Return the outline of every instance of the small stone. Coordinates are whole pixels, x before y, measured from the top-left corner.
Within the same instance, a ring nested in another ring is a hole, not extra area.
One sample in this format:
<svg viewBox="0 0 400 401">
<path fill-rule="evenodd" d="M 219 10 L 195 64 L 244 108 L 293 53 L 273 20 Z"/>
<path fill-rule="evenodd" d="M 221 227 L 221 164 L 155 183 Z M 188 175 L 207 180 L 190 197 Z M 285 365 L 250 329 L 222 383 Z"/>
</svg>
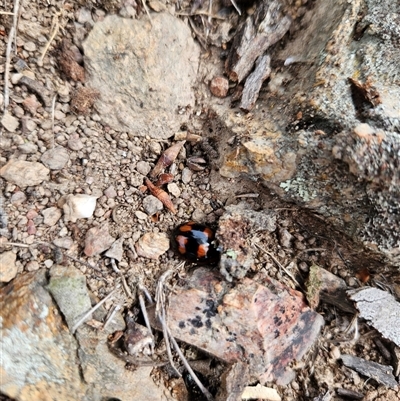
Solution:
<svg viewBox="0 0 400 401">
<path fill-rule="evenodd" d="M 56 207 L 51 207 L 45 209 L 41 212 L 44 218 L 43 223 L 48 226 L 54 226 L 58 221 L 61 217 L 62 213 L 60 209 Z"/>
<path fill-rule="evenodd" d="M 135 214 L 138 219 L 142 220 L 146 220 L 148 217 L 148 215 L 147 214 L 140 211 L 136 211 Z"/>
<path fill-rule="evenodd" d="M 29 42 L 25 42 L 23 46 L 23 48 L 27 51 L 33 52 L 37 50 L 36 44 L 34 42 L 30 41 Z"/>
<path fill-rule="evenodd" d="M 229 89 L 229 80 L 224 77 L 218 76 L 220 77 L 215 77 L 211 80 L 210 85 L 210 90 L 213 95 L 221 98 L 226 97 Z"/>
<path fill-rule="evenodd" d="M 18 269 L 18 268 L 15 262 L 16 262 L 16 255 L 14 252 L 10 251 L 6 251 L 0 254 L 0 282 L 8 283 L 10 281 L 16 276 Z"/>
<path fill-rule="evenodd" d="M 62 238 L 57 238 L 53 240 L 53 244 L 60 248 L 66 249 L 68 250 L 72 248 L 73 246 L 73 242 L 72 238 L 68 237 L 60 237 Z"/>
<path fill-rule="evenodd" d="M 46 268 L 48 268 L 52 267 L 54 263 L 51 259 L 48 259 L 43 262 Z"/>
<path fill-rule="evenodd" d="M 24 126 L 27 132 L 31 132 L 35 130 L 37 128 L 37 124 L 32 120 L 26 120 L 24 124 Z"/>
<path fill-rule="evenodd" d="M 63 208 L 64 214 L 64 219 L 67 223 L 69 221 L 76 222 L 77 219 L 82 218 L 91 218 L 96 207 L 97 197 L 89 195 L 83 194 L 74 195 L 70 194 L 62 197 L 58 202 L 58 206 Z"/>
<path fill-rule="evenodd" d="M 63 147 L 59 146 L 48 150 L 42 155 L 41 159 L 42 163 L 52 170 L 61 170 L 67 163 L 69 159 L 69 155 L 67 150 Z"/>
<path fill-rule="evenodd" d="M 182 175 L 181 179 L 184 184 L 187 184 L 191 182 L 192 174 L 193 174 L 191 170 L 189 168 L 185 167 L 182 171 Z"/>
<path fill-rule="evenodd" d="M 22 107 L 18 106 L 16 106 L 15 108 L 14 106 L 13 112 L 14 116 L 18 118 L 22 118 L 24 115 L 24 111 Z"/>
<path fill-rule="evenodd" d="M 12 195 L 10 199 L 10 203 L 15 205 L 23 203 L 27 198 L 24 192 L 20 191 L 17 191 Z"/>
<path fill-rule="evenodd" d="M 26 218 L 31 220 L 35 219 L 38 215 L 38 212 L 36 210 L 32 209 L 30 209 L 26 214 Z"/>
<path fill-rule="evenodd" d="M 108 249 L 112 245 L 115 240 L 109 233 L 109 227 L 107 222 L 101 226 L 92 227 L 92 228 L 88 230 L 85 240 L 85 247 L 84 251 L 85 255 L 90 257 L 101 253 Z"/>
<path fill-rule="evenodd" d="M 77 151 L 81 150 L 84 146 L 83 142 L 81 140 L 79 134 L 75 133 L 71 134 L 68 140 L 68 147 L 72 150 Z"/>
<path fill-rule="evenodd" d="M 88 22 L 88 23 L 93 24 L 94 22 L 92 18 L 92 15 L 90 10 L 86 8 L 81 8 L 75 12 L 77 22 L 83 25 Z"/>
<path fill-rule="evenodd" d="M 291 243 L 293 239 L 293 237 L 289 232 L 288 230 L 284 228 L 280 228 L 278 232 L 278 236 L 280 244 L 283 248 L 291 248 Z"/>
<path fill-rule="evenodd" d="M 165 233 L 146 233 L 140 238 L 136 244 L 136 250 L 138 255 L 144 257 L 151 259 L 156 259 L 163 254 L 169 249 L 170 245 L 169 236 Z"/>
<path fill-rule="evenodd" d="M 42 164 L 37 162 L 31 162 L 20 160 L 15 160 L 13 159 L 0 169 L 0 175 L 7 181 L 11 183 L 15 184 L 21 188 L 24 188 L 28 186 L 33 186 L 41 184 L 44 181 L 49 179 L 49 169 Z"/>
<path fill-rule="evenodd" d="M 341 354 L 340 350 L 337 346 L 333 346 L 330 352 L 330 357 L 335 360 L 340 358 Z"/>
<path fill-rule="evenodd" d="M 27 142 L 18 146 L 18 150 L 23 154 L 32 154 L 37 153 L 38 149 L 38 146 L 35 144 L 31 142 Z"/>
<path fill-rule="evenodd" d="M 13 85 L 14 85 L 18 84 L 19 80 L 23 77 L 23 74 L 21 73 L 16 73 L 11 75 L 11 81 Z"/>
<path fill-rule="evenodd" d="M 29 235 L 33 235 L 37 233 L 36 232 L 37 230 L 35 225 L 33 221 L 32 220 L 28 220 L 27 227 L 27 232 Z"/>
<path fill-rule="evenodd" d="M 306 249 L 306 245 L 302 242 L 298 240 L 297 239 L 294 243 L 294 244 L 296 248 L 296 249 L 300 250 L 304 250 Z"/>
<path fill-rule="evenodd" d="M 54 118 L 57 120 L 61 120 L 65 119 L 66 116 L 65 113 L 60 110 L 55 110 L 54 114 Z"/>
<path fill-rule="evenodd" d="M 36 261 L 29 261 L 25 266 L 25 270 L 29 271 L 27 272 L 35 271 L 39 269 L 39 263 Z"/>
<path fill-rule="evenodd" d="M 1 121 L 1 123 L 6 130 L 10 132 L 15 132 L 18 127 L 19 123 L 17 118 L 13 117 L 11 114 L 7 113 L 5 113 Z"/>
<path fill-rule="evenodd" d="M 38 108 L 41 107 L 41 104 L 37 99 L 35 95 L 31 95 L 24 99 L 24 100 L 22 103 L 23 107 L 34 116 L 36 113 Z"/>
<path fill-rule="evenodd" d="M 115 241 L 105 254 L 105 256 L 111 258 L 115 259 L 120 262 L 122 262 L 121 261 L 123 257 L 123 245 L 124 239 L 125 238 L 121 237 Z"/>
<path fill-rule="evenodd" d="M 161 153 L 162 149 L 161 144 L 158 142 L 152 142 L 149 144 L 149 148 L 152 153 L 158 155 Z"/>
<path fill-rule="evenodd" d="M 111 186 L 109 187 L 104 191 L 104 195 L 108 198 L 113 198 L 117 197 L 117 193 L 114 187 L 115 186 Z"/>
<path fill-rule="evenodd" d="M 167 190 L 168 188 L 169 193 L 171 193 L 174 197 L 179 198 L 181 194 L 181 191 L 176 183 L 171 183 L 167 185 Z"/>
<path fill-rule="evenodd" d="M 160 211 L 163 210 L 163 205 L 161 201 L 152 195 L 149 195 L 143 199 L 143 207 L 146 213 L 151 216 Z"/>
<path fill-rule="evenodd" d="M 139 161 L 136 166 L 136 171 L 145 176 L 150 172 L 151 168 L 150 164 L 147 162 L 143 161 Z"/>
</svg>

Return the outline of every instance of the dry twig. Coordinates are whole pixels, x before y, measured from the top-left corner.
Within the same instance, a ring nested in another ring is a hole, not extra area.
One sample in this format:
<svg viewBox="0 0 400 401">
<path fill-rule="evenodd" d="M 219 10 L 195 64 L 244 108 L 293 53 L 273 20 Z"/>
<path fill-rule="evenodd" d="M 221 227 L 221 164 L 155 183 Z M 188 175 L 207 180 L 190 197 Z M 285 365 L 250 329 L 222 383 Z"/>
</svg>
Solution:
<svg viewBox="0 0 400 401">
<path fill-rule="evenodd" d="M 120 285 L 116 285 L 118 286 L 112 291 L 104 298 L 100 301 L 86 313 L 76 322 L 71 331 L 72 331 L 73 334 L 81 324 L 93 313 L 102 305 L 109 299 L 113 297 Z"/>
</svg>

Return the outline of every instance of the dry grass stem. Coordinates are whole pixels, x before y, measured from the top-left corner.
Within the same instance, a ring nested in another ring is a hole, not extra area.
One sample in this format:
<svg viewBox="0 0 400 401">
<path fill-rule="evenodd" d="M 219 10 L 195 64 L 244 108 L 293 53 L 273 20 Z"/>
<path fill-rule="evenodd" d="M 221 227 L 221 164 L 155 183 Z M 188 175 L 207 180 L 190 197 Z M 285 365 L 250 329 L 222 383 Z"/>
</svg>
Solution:
<svg viewBox="0 0 400 401">
<path fill-rule="evenodd" d="M 102 330 L 105 330 L 109 325 L 117 312 L 122 309 L 122 306 L 119 304 L 115 304 L 117 305 L 113 306 L 111 313 L 110 313 L 105 322 L 103 326 Z"/>
<path fill-rule="evenodd" d="M 142 0 L 142 3 L 146 13 L 149 19 L 151 25 L 153 28 L 153 25 L 149 10 L 146 4 L 145 0 Z"/>
<path fill-rule="evenodd" d="M 115 293 L 119 287 L 117 284 L 117 287 L 112 291 L 104 298 L 100 301 L 86 313 L 83 315 L 73 327 L 71 331 L 74 333 L 80 325 L 84 323 L 84 321 L 102 305 L 109 299 L 114 296 Z"/>
<path fill-rule="evenodd" d="M 54 128 L 55 112 L 55 106 L 57 95 L 55 95 L 52 100 L 52 104 L 51 108 L 52 116 L 51 122 L 52 122 L 53 145 L 52 147 L 54 148 L 55 146 L 55 132 Z"/>
<path fill-rule="evenodd" d="M 303 288 L 301 284 L 299 282 L 291 273 L 291 272 L 286 269 L 271 253 L 267 251 L 256 243 L 254 243 L 254 245 L 267 255 L 276 263 L 278 267 L 282 269 L 293 282 L 302 288 Z"/>
<path fill-rule="evenodd" d="M 187 361 L 179 347 L 175 339 L 171 334 L 170 330 L 167 327 L 168 334 L 175 349 L 188 372 L 207 399 L 209 401 L 213 401 L 214 399 L 210 392 L 205 388 L 194 372 L 190 366 L 189 362 Z"/>
<path fill-rule="evenodd" d="M 142 291 L 139 291 L 138 296 L 140 308 L 145 322 L 145 324 L 151 336 L 152 341 L 150 345 L 151 349 L 151 355 L 153 355 L 154 354 L 155 342 L 154 336 L 152 330 L 147 312 L 147 311 Z"/>
<path fill-rule="evenodd" d="M 239 5 L 237 5 L 235 0 L 230 0 L 232 4 L 240 16 L 241 14 L 241 12 L 238 6 Z"/>
<path fill-rule="evenodd" d="M 11 58 L 11 52 L 14 35 L 15 31 L 14 27 L 11 27 L 8 38 L 8 40 L 6 52 L 6 59 L 4 77 L 4 116 L 7 112 L 7 110 L 9 103 L 9 89 L 8 85 L 9 81 L 9 77 Z"/>
<path fill-rule="evenodd" d="M 46 44 L 42 52 L 42 54 L 39 60 L 42 62 L 52 42 L 56 36 L 60 28 L 60 26 L 58 22 L 58 16 L 59 15 L 55 16 L 55 20 L 53 24 L 52 25 L 54 28 L 49 40 Z"/>
<path fill-rule="evenodd" d="M 162 326 L 164 339 L 166 347 L 168 358 L 173 369 L 178 376 L 181 377 L 180 373 L 175 366 L 173 360 L 169 337 L 168 329 L 166 320 L 165 301 L 165 292 L 164 288 L 165 282 L 169 276 L 173 273 L 172 269 L 165 271 L 160 278 L 157 284 L 156 293 L 156 317 L 159 321 Z"/>
<path fill-rule="evenodd" d="M 16 55 L 17 47 L 17 43 L 16 43 L 18 28 L 19 7 L 19 0 L 14 0 L 13 20 L 14 36 L 14 43 L 15 53 Z"/>
<path fill-rule="evenodd" d="M 115 259 L 114 258 L 110 258 L 110 261 L 113 271 L 119 275 L 121 275 L 121 271 L 118 268 L 115 262 Z"/>
</svg>

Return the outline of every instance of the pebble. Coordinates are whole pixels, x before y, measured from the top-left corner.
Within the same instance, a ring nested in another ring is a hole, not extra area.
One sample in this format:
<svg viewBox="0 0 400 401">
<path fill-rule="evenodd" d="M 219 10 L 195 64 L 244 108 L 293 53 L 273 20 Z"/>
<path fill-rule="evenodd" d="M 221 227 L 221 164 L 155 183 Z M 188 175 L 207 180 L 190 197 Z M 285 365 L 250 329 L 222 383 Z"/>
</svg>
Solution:
<svg viewBox="0 0 400 401">
<path fill-rule="evenodd" d="M 229 81 L 225 77 L 219 76 L 213 78 L 210 83 L 210 90 L 213 95 L 221 98 L 226 97 L 229 89 Z"/>
<path fill-rule="evenodd" d="M 16 73 L 11 75 L 11 81 L 13 85 L 14 85 L 18 84 L 19 80 L 23 77 L 23 74 L 21 73 Z"/>
<path fill-rule="evenodd" d="M 26 51 L 33 52 L 37 50 L 36 44 L 34 42 L 28 41 L 30 42 L 25 42 L 23 46 L 23 47 Z"/>
<path fill-rule="evenodd" d="M 38 212 L 35 211 L 37 210 L 31 209 L 27 212 L 26 217 L 26 218 L 31 220 L 35 219 L 38 215 Z"/>
<path fill-rule="evenodd" d="M 150 164 L 148 162 L 144 161 L 139 161 L 136 166 L 136 171 L 145 176 L 150 172 L 151 168 Z"/>
<path fill-rule="evenodd" d="M 20 204 L 26 201 L 27 198 L 24 192 L 20 191 L 17 191 L 12 195 L 10 199 L 10 203 L 15 205 Z"/>
<path fill-rule="evenodd" d="M 18 269 L 18 268 L 15 262 L 16 262 L 16 255 L 14 252 L 10 251 L 6 251 L 0 254 L 0 282 L 8 283 L 10 281 L 16 276 Z"/>
<path fill-rule="evenodd" d="M 104 195 L 108 198 L 113 198 L 117 197 L 117 193 L 114 187 L 115 186 L 111 186 L 109 187 L 104 191 Z"/>
<path fill-rule="evenodd" d="M 279 240 L 281 246 L 285 248 L 291 248 L 291 242 L 293 238 L 293 237 L 289 232 L 289 231 L 284 228 L 280 228 L 278 232 L 278 236 Z"/>
<path fill-rule="evenodd" d="M 147 214 L 140 211 L 136 211 L 135 214 L 138 219 L 142 220 L 146 220 L 148 217 L 148 215 Z"/>
<path fill-rule="evenodd" d="M 87 22 L 91 24 L 95 23 L 94 22 L 92 18 L 92 15 L 90 10 L 86 8 L 81 8 L 75 12 L 77 22 L 83 25 L 84 24 Z"/>
<path fill-rule="evenodd" d="M 72 150 L 77 151 L 81 150 L 84 146 L 83 142 L 82 142 L 78 133 L 71 133 L 67 143 L 69 148 Z M 73 127 L 74 129 L 76 128 L 74 127 Z"/>
<path fill-rule="evenodd" d="M 181 191 L 176 183 L 171 183 L 167 185 L 167 190 L 168 188 L 169 193 L 171 193 L 174 197 L 179 198 L 181 194 Z"/>
<path fill-rule="evenodd" d="M 27 232 L 29 235 L 33 235 L 36 234 L 37 230 L 35 225 L 33 221 L 34 220 L 28 220 L 27 225 Z"/>
<path fill-rule="evenodd" d="M 330 352 L 330 354 L 329 352 L 331 358 L 336 360 L 340 358 L 341 354 L 340 350 L 337 346 L 333 346 Z"/>
<path fill-rule="evenodd" d="M 50 259 L 48 259 L 43 262 L 46 268 L 51 268 L 49 267 L 53 266 L 54 262 Z"/>
<path fill-rule="evenodd" d="M 53 244 L 58 247 L 60 248 L 67 249 L 67 250 L 71 249 L 73 245 L 73 241 L 72 238 L 68 237 L 60 237 L 62 238 L 57 238 L 53 240 Z"/>
<path fill-rule="evenodd" d="M 182 174 L 181 179 L 184 184 L 187 184 L 191 182 L 192 176 L 192 172 L 189 168 L 185 167 L 182 171 Z"/>
<path fill-rule="evenodd" d="M 152 153 L 158 155 L 161 153 L 162 149 L 161 144 L 158 142 L 154 141 L 149 144 L 149 148 Z"/>
<path fill-rule="evenodd" d="M 61 217 L 62 213 L 60 209 L 56 207 L 48 207 L 50 208 L 43 209 L 41 212 L 44 218 L 43 223 L 48 226 L 54 226 L 58 221 Z"/>
<path fill-rule="evenodd" d="M 85 247 L 84 251 L 85 255 L 90 257 L 101 253 L 108 249 L 112 245 L 115 240 L 109 233 L 109 229 L 108 222 L 100 226 L 93 227 L 87 231 L 85 242 Z"/>
<path fill-rule="evenodd" d="M 138 241 L 135 245 L 136 249 L 138 255 L 144 257 L 151 259 L 156 259 L 163 254 L 168 250 L 170 246 L 170 242 L 167 233 L 151 233 L 151 232 L 143 235 Z"/>
<path fill-rule="evenodd" d="M 65 113 L 60 110 L 55 110 L 54 114 L 54 118 L 57 120 L 61 120 L 65 119 L 66 116 Z"/>
<path fill-rule="evenodd" d="M 80 218 L 91 218 L 96 207 L 97 197 L 89 195 L 83 194 L 74 195 L 70 194 L 63 197 L 58 201 L 58 206 L 63 208 L 64 214 L 64 219 L 67 223 L 69 221 L 76 222 Z"/>
<path fill-rule="evenodd" d="M 64 147 L 58 146 L 48 150 L 42 155 L 41 160 L 42 163 L 52 170 L 59 170 L 63 168 L 67 163 L 69 159 L 69 155 L 67 150 Z"/>
<path fill-rule="evenodd" d="M 18 127 L 19 123 L 17 118 L 8 113 L 5 113 L 1 121 L 1 123 L 6 130 L 10 132 L 15 132 Z"/>
<path fill-rule="evenodd" d="M 42 164 L 37 162 L 32 162 L 12 159 L 4 166 L 0 170 L 0 174 L 7 182 L 15 184 L 21 188 L 24 188 L 28 186 L 33 186 L 41 184 L 44 181 L 49 179 L 49 169 Z"/>
<path fill-rule="evenodd" d="M 35 144 L 31 142 L 27 142 L 18 146 L 18 150 L 23 154 L 36 154 L 38 151 L 38 146 Z"/>
<path fill-rule="evenodd" d="M 298 240 L 297 239 L 294 243 L 294 244 L 296 248 L 296 249 L 300 250 L 304 250 L 306 249 L 306 245 L 302 242 Z"/>
<path fill-rule="evenodd" d="M 123 258 L 123 245 L 124 239 L 125 238 L 121 237 L 115 241 L 105 254 L 105 256 L 111 258 L 116 259 L 120 263 Z"/>
<path fill-rule="evenodd" d="M 22 107 L 20 106 L 15 106 L 13 110 L 13 114 L 18 118 L 22 118 L 24 115 L 24 111 Z"/>
<path fill-rule="evenodd" d="M 27 132 L 31 132 L 35 130 L 37 128 L 37 124 L 32 120 L 28 119 L 24 122 L 24 128 L 25 128 Z"/>
<path fill-rule="evenodd" d="M 153 195 L 149 195 L 143 199 L 143 207 L 146 213 L 151 216 L 160 211 L 163 210 L 163 205 L 161 201 L 154 196 Z"/>
<path fill-rule="evenodd" d="M 27 272 L 35 271 L 39 269 L 39 263 L 36 261 L 29 261 L 25 266 L 25 270 L 29 271 Z"/>
<path fill-rule="evenodd" d="M 33 115 L 35 115 L 37 111 L 38 108 L 41 107 L 41 104 L 37 99 L 35 95 L 31 95 L 24 99 L 22 103 L 23 107 Z"/>
</svg>

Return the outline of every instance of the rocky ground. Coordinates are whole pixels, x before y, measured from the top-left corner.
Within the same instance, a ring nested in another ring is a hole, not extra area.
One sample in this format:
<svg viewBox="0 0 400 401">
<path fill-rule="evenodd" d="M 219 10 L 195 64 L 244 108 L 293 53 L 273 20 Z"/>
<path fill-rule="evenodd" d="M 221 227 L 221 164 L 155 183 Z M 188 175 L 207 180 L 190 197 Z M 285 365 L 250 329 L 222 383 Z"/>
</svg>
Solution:
<svg viewBox="0 0 400 401">
<path fill-rule="evenodd" d="M 7 89 L 0 96 L 0 104 L 5 111 L 1 121 L 0 272 L 4 355 L 1 364 L 0 399 L 191 400 L 204 399 L 173 350 L 173 359 L 182 379 L 167 362 L 166 342 L 149 306 L 151 324 L 156 328 L 153 357 L 146 354 L 151 340 L 140 311 L 136 325 L 129 320 L 139 306 L 140 289 L 146 288 L 153 298 L 164 273 L 171 272 L 164 282 L 172 331 L 199 376 L 217 399 L 239 399 L 244 386 L 260 383 L 276 390 L 275 394 L 255 399 L 310 400 L 399 400 L 400 334 L 377 321 L 380 314 L 393 327 L 399 313 L 400 284 L 398 241 L 398 126 L 397 84 L 392 89 L 390 62 L 378 71 L 387 79 L 351 91 L 339 77 L 351 68 L 339 58 L 355 44 L 339 46 L 341 35 L 363 32 L 372 25 L 371 41 L 389 34 L 387 52 L 397 48 L 397 30 L 368 2 L 338 3 L 327 13 L 318 1 L 281 2 L 279 12 L 288 17 L 275 23 L 283 33 L 270 48 L 271 66 L 258 100 L 246 112 L 239 99 L 247 84 L 226 79 L 226 64 L 240 22 L 257 11 L 257 4 L 238 3 L 246 15 L 240 17 L 230 2 L 212 4 L 160 1 L 30 1 L 2 6 L 2 11 L 17 12 L 15 46 L 9 49 L 14 15 L 0 14 L 1 78 Z M 222 252 L 220 264 L 197 268 L 177 256 L 171 236 L 176 226 L 192 219 L 215 229 Z M 278 354 L 268 354 L 269 329 L 280 319 L 302 337 L 283 335 Z M 366 287 L 382 290 L 372 299 L 377 308 L 363 312 L 363 297 L 345 292 Z M 307 58 L 295 43 L 304 31 L 303 42 L 313 27 L 317 39 L 310 40 Z M 129 353 L 129 345 L 121 346 L 120 336 L 128 340 L 133 333 L 140 336 L 142 346 Z M 83 325 L 78 318 L 105 298 L 104 302 Z M 257 319 L 247 313 L 253 299 L 259 300 Z M 366 50 L 362 60 L 386 58 Z M 216 334 L 222 327 L 230 330 L 227 342 Z M 208 319 L 203 322 L 196 314 L 200 306 Z M 400 15 L 398 9 L 389 9 L 393 22 Z M 371 64 L 361 62 L 362 79 Z M 161 158 L 163 176 L 153 170 Z M 169 151 L 170 164 L 163 153 L 175 144 L 176 152 Z M 315 23 L 320 17 L 331 21 L 322 27 Z M 191 331 L 179 323 L 183 320 L 191 322 Z M 319 64 L 312 59 L 321 53 L 325 57 Z M 336 49 L 321 52 L 327 42 Z M 245 358 L 237 357 L 236 342 Z M 289 305 L 298 312 L 289 315 Z"/>
</svg>

